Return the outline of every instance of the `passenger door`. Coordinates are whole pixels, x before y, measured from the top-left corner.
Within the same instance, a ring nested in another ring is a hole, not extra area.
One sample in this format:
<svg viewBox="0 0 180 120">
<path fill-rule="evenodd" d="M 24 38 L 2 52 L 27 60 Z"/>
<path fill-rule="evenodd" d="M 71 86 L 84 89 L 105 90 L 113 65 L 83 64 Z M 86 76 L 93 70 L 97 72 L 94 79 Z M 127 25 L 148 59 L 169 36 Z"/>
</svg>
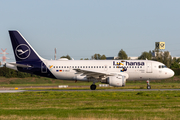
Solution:
<svg viewBox="0 0 180 120">
<path fill-rule="evenodd" d="M 47 73 L 47 68 L 45 64 L 43 63 L 45 62 L 41 62 L 41 73 Z"/>
<path fill-rule="evenodd" d="M 146 69 L 146 73 L 152 73 L 152 63 L 150 61 L 148 64 L 147 62 Z"/>
</svg>

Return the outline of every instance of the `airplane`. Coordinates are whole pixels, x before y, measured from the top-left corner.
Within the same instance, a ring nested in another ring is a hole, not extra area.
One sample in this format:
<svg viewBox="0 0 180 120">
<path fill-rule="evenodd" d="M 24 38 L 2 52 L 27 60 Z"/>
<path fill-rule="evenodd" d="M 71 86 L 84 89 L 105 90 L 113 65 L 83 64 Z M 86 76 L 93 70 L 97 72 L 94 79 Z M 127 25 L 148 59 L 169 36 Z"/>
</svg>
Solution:
<svg viewBox="0 0 180 120">
<path fill-rule="evenodd" d="M 147 80 L 147 89 L 151 89 L 149 82 L 149 80 L 156 80 L 169 78 L 174 76 L 174 71 L 168 68 L 162 63 L 156 61 L 148 60 L 69 60 L 65 58 L 62 58 L 58 60 L 48 60 L 41 57 L 26 40 L 20 33 L 21 32 L 12 29 L 9 33 L 14 53 L 16 62 L 6 63 L 5 67 L 12 69 L 23 72 L 25 72 L 45 77 L 53 78 L 63 80 L 83 81 L 94 82 L 90 87 L 91 91 L 96 89 L 95 83 L 99 82 L 111 85 L 109 86 L 121 87 L 125 86 L 127 80 Z"/>
</svg>

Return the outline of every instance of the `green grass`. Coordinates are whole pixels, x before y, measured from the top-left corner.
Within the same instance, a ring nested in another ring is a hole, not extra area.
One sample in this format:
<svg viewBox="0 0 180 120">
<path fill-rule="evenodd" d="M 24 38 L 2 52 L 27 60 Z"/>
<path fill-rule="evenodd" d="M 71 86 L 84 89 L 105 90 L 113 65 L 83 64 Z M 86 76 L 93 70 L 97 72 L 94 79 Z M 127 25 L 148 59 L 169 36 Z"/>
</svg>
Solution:
<svg viewBox="0 0 180 120">
<path fill-rule="evenodd" d="M 13 93 L 0 93 L 0 119 L 68 119 L 77 120 L 86 118 L 87 119 L 113 119 L 134 120 L 155 119 L 159 120 L 180 119 L 180 95 L 179 91 L 156 91 L 134 92 L 136 91 L 130 92 L 113 92 L 93 91 L 88 92 L 35 92 Z"/>
<path fill-rule="evenodd" d="M 52 86 L 52 88 L 48 88 L 49 89 L 57 89 L 58 84 L 59 85 L 69 85 L 70 87 L 73 86 L 79 86 L 81 90 L 82 89 L 89 89 L 89 86 L 93 83 L 91 82 L 85 82 L 77 81 L 75 84 L 75 81 L 71 81 L 61 80 L 54 79 L 41 77 L 39 78 L 35 77 L 25 78 L 8 78 L 0 77 L 0 88 L 3 87 L 16 87 L 20 88 L 22 86 L 28 86 L 26 87 L 35 86 Z M 152 89 L 164 89 L 162 88 L 171 89 L 179 89 L 180 87 L 180 76 L 176 76 L 171 78 L 162 80 L 151 80 L 150 84 Z M 97 87 L 97 89 L 146 89 L 146 81 L 127 81 L 126 86 L 124 87 L 113 87 L 101 88 Z M 99 82 L 95 84 L 97 85 L 97 86 L 102 83 Z M 67 88 L 70 89 L 78 89 L 76 88 Z M 47 88 L 43 88 L 46 89 L 48 89 Z M 54 88 L 55 86 L 56 88 Z"/>
<path fill-rule="evenodd" d="M 8 87 L 11 86 L 9 87 L 13 86 L 11 87 L 16 86 L 50 86 L 65 85 L 90 85 L 93 83 L 91 82 L 83 82 L 77 81 L 75 84 L 75 81 L 71 81 L 63 80 L 54 79 L 42 77 L 38 78 L 34 77 L 24 78 L 10 78 L 0 77 L 0 86 Z"/>
</svg>

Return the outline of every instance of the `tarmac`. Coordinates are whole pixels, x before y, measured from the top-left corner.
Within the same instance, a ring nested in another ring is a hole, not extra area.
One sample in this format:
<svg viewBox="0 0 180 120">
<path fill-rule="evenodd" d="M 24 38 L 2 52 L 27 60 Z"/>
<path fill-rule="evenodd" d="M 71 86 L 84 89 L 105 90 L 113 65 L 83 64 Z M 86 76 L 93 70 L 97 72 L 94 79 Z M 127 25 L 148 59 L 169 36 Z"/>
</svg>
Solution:
<svg viewBox="0 0 180 120">
<path fill-rule="evenodd" d="M 78 92 L 85 91 L 90 91 L 88 92 L 97 91 L 119 91 L 123 92 L 128 91 L 180 91 L 180 89 L 104 89 L 90 90 L 70 90 L 66 89 L 68 90 L 62 89 L 64 90 L 0 90 L 0 93 L 10 93 L 25 92 L 36 92 L 51 91 L 63 92 L 66 91 L 66 92 L 69 91 L 67 92 L 80 91 Z"/>
</svg>

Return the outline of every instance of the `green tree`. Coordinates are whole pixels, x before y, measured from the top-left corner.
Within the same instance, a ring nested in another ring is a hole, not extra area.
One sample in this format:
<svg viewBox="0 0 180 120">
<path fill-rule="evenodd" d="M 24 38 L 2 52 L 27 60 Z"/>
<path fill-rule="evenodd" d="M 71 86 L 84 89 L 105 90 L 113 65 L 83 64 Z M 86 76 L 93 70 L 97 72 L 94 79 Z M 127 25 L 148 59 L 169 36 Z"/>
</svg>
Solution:
<svg viewBox="0 0 180 120">
<path fill-rule="evenodd" d="M 180 61 L 180 58 L 176 59 L 175 56 L 172 60 L 171 67 L 169 68 L 180 68 L 180 63 L 179 65 Z"/>
<path fill-rule="evenodd" d="M 106 58 L 105 54 L 104 56 L 103 54 L 101 57 L 101 60 L 105 60 Z"/>
<path fill-rule="evenodd" d="M 180 68 L 180 64 L 177 62 L 173 62 L 175 63 L 172 63 L 170 68 Z"/>
<path fill-rule="evenodd" d="M 149 52 L 144 52 L 141 54 L 142 55 L 137 58 L 140 59 L 145 59 L 148 58 L 146 59 L 151 60 L 152 56 L 153 55 Z"/>
<path fill-rule="evenodd" d="M 169 52 L 170 51 L 163 51 L 165 52 L 159 51 L 157 51 L 155 55 L 154 61 L 155 60 L 163 63 L 168 67 L 170 67 L 174 61 L 176 59 L 173 60 Z"/>
<path fill-rule="evenodd" d="M 99 54 L 94 54 L 91 58 L 96 60 L 100 60 L 101 59 L 101 55 Z"/>
<path fill-rule="evenodd" d="M 177 61 L 176 57 L 173 57 L 172 62 L 172 64 L 176 62 Z"/>
<path fill-rule="evenodd" d="M 126 53 L 123 49 L 121 49 L 118 54 L 119 59 L 128 59 L 128 55 Z"/>
<path fill-rule="evenodd" d="M 178 63 L 180 63 L 180 58 L 179 58 L 175 61 Z"/>
<path fill-rule="evenodd" d="M 161 62 L 163 62 L 163 52 L 156 52 L 155 60 Z"/>
<path fill-rule="evenodd" d="M 68 58 L 66 59 L 71 60 L 71 57 L 68 55 L 60 57 L 63 58 Z"/>
<path fill-rule="evenodd" d="M 106 56 L 105 55 L 95 54 L 90 58 L 98 60 L 105 60 L 106 58 Z"/>
<path fill-rule="evenodd" d="M 163 59 L 163 63 L 168 67 L 170 67 L 172 61 L 171 58 L 170 53 L 167 51 L 165 51 L 163 56 L 164 58 Z"/>
<path fill-rule="evenodd" d="M 90 60 L 87 58 L 83 58 L 85 59 L 81 58 L 80 60 Z"/>
</svg>

